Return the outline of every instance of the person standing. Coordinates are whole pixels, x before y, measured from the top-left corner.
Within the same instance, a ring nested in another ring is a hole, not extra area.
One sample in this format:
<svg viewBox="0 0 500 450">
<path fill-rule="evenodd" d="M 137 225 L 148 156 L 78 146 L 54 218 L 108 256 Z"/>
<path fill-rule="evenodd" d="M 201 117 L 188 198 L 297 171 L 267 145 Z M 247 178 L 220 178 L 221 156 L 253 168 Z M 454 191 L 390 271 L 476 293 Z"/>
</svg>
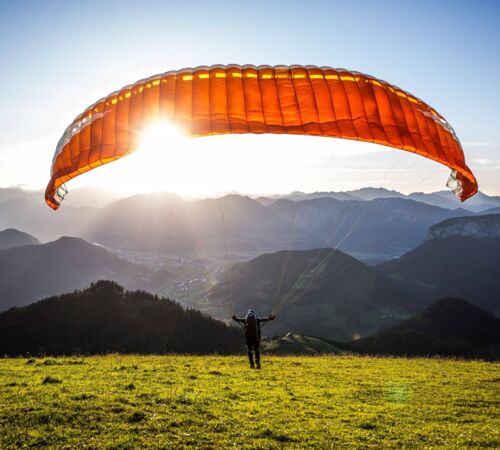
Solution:
<svg viewBox="0 0 500 450">
<path fill-rule="evenodd" d="M 260 359 L 260 342 L 261 336 L 260 323 L 274 320 L 275 316 L 271 314 L 266 317 L 257 317 L 253 310 L 249 310 L 244 318 L 240 318 L 235 315 L 232 316 L 232 319 L 239 323 L 243 324 L 244 330 L 245 341 L 251 369 L 255 368 L 259 369 L 261 368 Z M 254 361 L 254 353 L 255 355 L 255 364 Z"/>
</svg>

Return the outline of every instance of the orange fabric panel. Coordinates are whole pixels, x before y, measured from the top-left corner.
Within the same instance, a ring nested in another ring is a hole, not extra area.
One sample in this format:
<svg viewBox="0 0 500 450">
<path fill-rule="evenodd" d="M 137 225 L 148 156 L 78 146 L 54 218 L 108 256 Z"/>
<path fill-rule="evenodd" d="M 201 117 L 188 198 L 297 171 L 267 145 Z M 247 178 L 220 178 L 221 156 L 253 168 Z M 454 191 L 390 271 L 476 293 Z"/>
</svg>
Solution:
<svg viewBox="0 0 500 450">
<path fill-rule="evenodd" d="M 281 117 L 284 132 L 292 134 L 305 134 L 304 123 L 302 119 L 293 79 L 288 67 L 278 67 L 274 72 L 279 111 L 276 115 L 278 119 L 276 123 L 279 123 L 279 117 Z"/>
<path fill-rule="evenodd" d="M 259 73 L 257 69 L 253 67 L 243 67 L 242 74 L 243 86 L 247 121 L 250 133 L 266 133 L 267 131 L 263 110 L 263 106 L 262 95 L 260 90 Z"/>
<path fill-rule="evenodd" d="M 258 71 L 259 86 L 261 94 L 262 104 L 264 116 L 264 120 L 266 127 L 268 133 L 283 133 L 285 132 L 279 95 L 274 74 L 274 69 L 270 67 L 265 67 Z"/>
<path fill-rule="evenodd" d="M 130 99 L 129 114 L 128 126 L 129 130 L 129 149 L 132 151 L 138 147 L 140 138 L 140 134 L 145 124 L 142 112 L 143 95 L 142 95 L 144 87 L 143 80 L 139 81 L 132 89 L 132 95 Z"/>
<path fill-rule="evenodd" d="M 205 70 L 199 70 L 193 78 L 192 108 L 193 128 L 193 134 L 196 136 L 202 136 L 211 134 L 211 128 L 210 105 L 208 100 L 210 93 L 210 86 L 209 73 L 208 68 Z"/>
<path fill-rule="evenodd" d="M 160 81 L 154 78 L 153 79 L 147 80 L 144 85 L 143 98 L 143 103 L 142 107 L 144 116 L 149 118 L 149 120 L 154 121 L 158 121 L 160 118 Z"/>
<path fill-rule="evenodd" d="M 457 195 L 463 200 L 477 193 L 477 182 L 471 170 L 467 167 L 461 145 L 452 128 L 438 113 L 421 100 L 388 83 L 360 73 L 326 67 L 306 66 L 218 66 L 188 68 L 155 76 L 126 87 L 97 102 L 76 118 L 66 130 L 58 144 L 52 165 L 52 175 L 46 190 L 46 201 L 54 210 L 59 207 L 61 199 L 59 190 L 65 182 L 94 168 L 120 158 L 138 149 L 141 133 L 150 123 L 160 120 L 172 120 L 194 136 L 229 133 L 281 133 L 328 136 L 373 142 L 413 152 L 448 166 L 457 182 Z"/>
<path fill-rule="evenodd" d="M 340 136 L 340 131 L 336 119 L 335 113 L 329 88 L 323 72 L 321 69 L 313 67 L 307 67 L 307 75 L 311 84 L 312 89 L 317 110 L 319 125 L 325 136 Z"/>
<path fill-rule="evenodd" d="M 108 98 L 104 105 L 103 117 L 102 130 L 102 147 L 100 157 L 101 160 L 105 160 L 109 158 L 114 156 L 116 149 L 116 143 L 115 139 L 116 133 L 115 125 L 116 121 L 116 108 L 113 104 L 113 100 L 115 100 L 117 96 L 111 97 L 113 98 Z"/>
<path fill-rule="evenodd" d="M 209 86 L 210 86 L 208 99 L 206 99 L 209 103 L 210 116 L 211 120 L 212 134 L 221 134 L 230 132 L 230 128 L 227 111 L 226 74 L 225 69 L 221 66 L 216 66 L 210 70 Z"/>
<path fill-rule="evenodd" d="M 186 127 L 186 131 L 191 132 L 192 130 L 190 126 L 193 118 L 193 100 L 192 96 L 193 90 L 193 74 L 191 70 L 181 71 L 178 77 L 178 83 L 176 84 L 175 107 L 175 118 L 183 123 Z M 148 119 L 148 122 L 154 122 L 154 119 Z"/>
<path fill-rule="evenodd" d="M 333 73 L 333 71 L 329 71 L 326 76 L 329 87 L 336 118 L 340 133 L 339 137 L 343 138 L 354 139 L 358 139 L 358 134 L 355 129 L 348 96 L 344 86 L 340 79 L 338 73 Z"/>
<path fill-rule="evenodd" d="M 170 118 L 175 117 L 175 103 L 176 91 L 177 79 L 176 75 L 169 72 L 163 76 L 162 75 L 160 86 L 160 114 L 161 118 L 166 120 Z"/>
<path fill-rule="evenodd" d="M 131 91 L 128 87 L 120 91 L 118 95 L 118 102 L 116 106 L 115 121 L 115 132 L 116 148 L 118 153 L 122 152 L 126 152 L 130 144 L 130 139 L 128 121 L 129 123 L 129 112 Z"/>
<path fill-rule="evenodd" d="M 230 122 L 230 128 L 232 133 L 249 133 L 249 128 L 246 113 L 245 99 L 241 68 L 236 66 L 228 67 L 227 74 L 227 79 L 226 83 L 227 87 L 227 102 L 228 114 Z"/>
<path fill-rule="evenodd" d="M 372 82 L 372 89 L 374 97 L 380 117 L 380 123 L 384 130 L 387 136 L 387 138 L 391 146 L 399 147 L 401 148 L 404 144 L 403 140 L 399 132 L 397 120 L 393 108 L 391 100 L 389 96 L 390 91 L 388 91 L 381 86 L 377 81 L 374 85 Z"/>
</svg>

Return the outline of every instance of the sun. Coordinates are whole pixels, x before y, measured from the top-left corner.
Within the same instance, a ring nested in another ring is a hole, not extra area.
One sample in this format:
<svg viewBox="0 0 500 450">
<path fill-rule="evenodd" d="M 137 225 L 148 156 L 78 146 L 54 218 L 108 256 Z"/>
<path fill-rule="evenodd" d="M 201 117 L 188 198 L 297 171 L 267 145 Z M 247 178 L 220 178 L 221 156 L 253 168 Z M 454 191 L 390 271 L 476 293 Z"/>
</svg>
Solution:
<svg viewBox="0 0 500 450">
<path fill-rule="evenodd" d="M 123 166 L 120 171 L 121 176 L 117 173 L 115 177 L 117 184 L 122 189 L 138 192 L 144 192 L 162 190 L 171 186 L 175 178 L 182 180 L 181 175 L 188 168 L 184 150 L 185 144 L 188 138 L 180 127 L 171 122 L 165 121 L 158 121 L 147 126 L 141 134 L 138 147 L 132 154 L 123 160 Z"/>
<path fill-rule="evenodd" d="M 147 126 L 141 135 L 139 147 L 137 151 L 141 153 L 144 157 L 156 158 L 157 161 L 162 160 L 172 162 L 173 158 L 175 159 L 175 147 L 181 145 L 182 141 L 186 139 L 186 135 L 180 127 L 171 122 L 165 121 L 158 121 Z"/>
</svg>

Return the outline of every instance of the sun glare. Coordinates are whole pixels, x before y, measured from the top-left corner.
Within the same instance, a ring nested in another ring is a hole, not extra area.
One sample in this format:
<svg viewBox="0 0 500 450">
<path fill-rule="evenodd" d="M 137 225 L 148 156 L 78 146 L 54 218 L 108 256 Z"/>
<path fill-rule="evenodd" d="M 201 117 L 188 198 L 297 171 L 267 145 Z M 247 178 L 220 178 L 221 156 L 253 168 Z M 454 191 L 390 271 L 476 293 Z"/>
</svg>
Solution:
<svg viewBox="0 0 500 450">
<path fill-rule="evenodd" d="M 170 122 L 163 121 L 150 124 L 142 133 L 139 146 L 133 154 L 123 160 L 122 176 L 115 174 L 117 187 L 123 190 L 128 190 L 137 192 L 162 190 L 172 178 L 172 173 L 178 173 L 186 168 L 182 148 L 187 137 L 181 128 Z"/>
<path fill-rule="evenodd" d="M 138 151 L 144 154 L 145 157 L 158 158 L 167 158 L 173 154 L 172 149 L 182 140 L 186 138 L 181 128 L 170 122 L 164 121 L 153 123 L 147 127 L 145 131 L 142 134 Z"/>
</svg>

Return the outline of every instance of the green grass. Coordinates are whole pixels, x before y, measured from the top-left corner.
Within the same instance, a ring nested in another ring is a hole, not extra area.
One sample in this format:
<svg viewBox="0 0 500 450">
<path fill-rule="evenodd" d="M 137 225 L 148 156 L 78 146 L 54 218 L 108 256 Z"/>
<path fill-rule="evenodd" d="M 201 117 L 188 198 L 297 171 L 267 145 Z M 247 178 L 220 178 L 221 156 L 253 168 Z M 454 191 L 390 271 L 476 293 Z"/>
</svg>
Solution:
<svg viewBox="0 0 500 450">
<path fill-rule="evenodd" d="M 343 356 L 321 357 L 265 357 L 262 371 L 250 370 L 244 357 L 134 356 L 112 356 L 103 357 L 28 359 L 0 359 L 0 448 L 42 446 L 73 448 L 126 448 L 133 447 L 178 448 L 371 448 L 500 447 L 500 364 L 434 359 L 402 359 Z"/>
</svg>

